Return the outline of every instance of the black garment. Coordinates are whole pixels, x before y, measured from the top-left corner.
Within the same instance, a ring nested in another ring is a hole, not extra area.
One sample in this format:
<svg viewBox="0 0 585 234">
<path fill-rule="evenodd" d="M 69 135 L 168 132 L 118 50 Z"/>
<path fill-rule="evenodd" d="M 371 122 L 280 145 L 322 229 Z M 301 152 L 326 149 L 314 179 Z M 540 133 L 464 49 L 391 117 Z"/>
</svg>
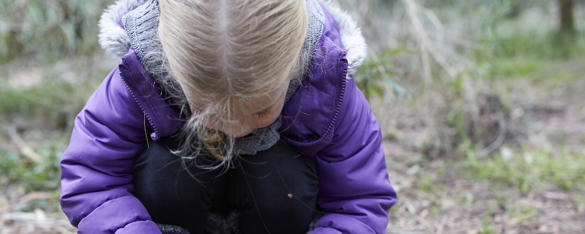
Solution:
<svg viewBox="0 0 585 234">
<path fill-rule="evenodd" d="M 137 157 L 134 172 L 134 194 L 145 206 L 154 221 L 161 224 L 169 224 L 183 227 L 193 234 L 202 233 L 303 233 L 308 231 L 310 222 L 320 213 L 316 209 L 318 183 L 315 163 L 312 158 L 298 154 L 295 149 L 282 140 L 269 149 L 250 156 L 242 156 L 234 161 L 234 167 L 226 171 L 222 168 L 215 170 L 199 169 L 191 160 L 184 160 L 170 153 L 169 148 L 173 148 L 174 141 L 169 138 L 150 144 L 149 148 Z M 200 163 L 209 163 L 214 162 L 208 156 L 200 157 Z"/>
</svg>

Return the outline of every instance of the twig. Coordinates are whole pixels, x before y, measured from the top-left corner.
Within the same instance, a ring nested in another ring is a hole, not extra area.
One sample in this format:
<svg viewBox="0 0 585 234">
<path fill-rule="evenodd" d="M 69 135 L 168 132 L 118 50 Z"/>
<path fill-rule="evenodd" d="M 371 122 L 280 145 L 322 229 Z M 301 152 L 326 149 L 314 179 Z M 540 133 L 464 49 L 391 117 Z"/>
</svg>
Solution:
<svg viewBox="0 0 585 234">
<path fill-rule="evenodd" d="M 53 193 L 49 192 L 34 192 L 26 194 L 25 195 L 21 197 L 17 203 L 18 204 L 22 204 L 35 200 L 54 199 L 55 197 Z"/>
<path fill-rule="evenodd" d="M 0 197 L 0 214 L 4 213 L 4 211 L 6 211 L 8 209 L 8 205 L 6 204 L 7 202 L 4 198 Z"/>
<path fill-rule="evenodd" d="M 497 137 L 491 144 L 484 148 L 478 150 L 477 157 L 481 158 L 493 152 L 499 148 L 504 142 L 506 137 L 507 129 L 505 118 L 502 112 L 498 112 L 498 135 Z"/>
<path fill-rule="evenodd" d="M 437 64 L 452 78 L 456 77 L 460 70 L 450 64 L 448 60 L 441 51 L 442 47 L 438 46 L 431 39 L 421 20 L 421 12 L 431 24 L 435 27 L 440 40 L 443 40 L 444 27 L 434 13 L 433 13 L 427 9 L 422 8 L 413 0 L 402 0 L 402 1 L 406 7 L 407 14 L 413 27 L 413 33 L 417 41 L 418 41 L 421 52 L 421 57 L 423 66 L 423 70 L 425 74 L 425 81 L 429 82 L 431 77 L 430 58 L 431 56 Z M 453 52 L 447 50 L 443 53 Z"/>
<path fill-rule="evenodd" d="M 35 152 L 20 136 L 14 127 L 6 127 L 6 129 L 11 140 L 18 148 L 21 154 L 36 163 L 40 163 L 42 161 L 42 157 Z"/>
<path fill-rule="evenodd" d="M 406 6 L 408 17 L 409 17 L 414 29 L 413 33 L 416 34 L 416 39 L 418 40 L 420 49 L 422 54 L 421 61 L 422 59 L 425 82 L 429 82 L 431 78 L 430 63 L 428 53 L 429 41 L 427 36 L 424 31 L 424 28 L 421 21 L 417 16 L 417 11 L 416 6 L 414 2 L 410 0 L 402 0 Z"/>
</svg>

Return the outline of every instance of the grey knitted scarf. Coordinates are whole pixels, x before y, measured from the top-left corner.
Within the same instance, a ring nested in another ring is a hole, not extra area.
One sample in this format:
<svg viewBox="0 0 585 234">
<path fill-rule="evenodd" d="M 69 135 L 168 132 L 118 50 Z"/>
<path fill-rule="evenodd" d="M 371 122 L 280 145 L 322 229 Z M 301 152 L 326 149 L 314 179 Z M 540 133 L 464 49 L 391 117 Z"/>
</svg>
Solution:
<svg viewBox="0 0 585 234">
<path fill-rule="evenodd" d="M 122 20 L 126 31 L 128 34 L 131 44 L 144 68 L 155 81 L 155 85 L 160 88 L 162 96 L 173 97 L 181 97 L 179 98 L 167 98 L 167 102 L 179 111 L 181 118 L 187 118 L 190 114 L 186 99 L 184 94 L 176 80 L 172 77 L 167 69 L 166 62 L 162 53 L 162 46 L 156 36 L 158 23 L 159 12 L 157 0 L 147 0 L 146 2 L 124 16 Z M 246 136 L 236 139 L 234 147 L 234 153 L 241 155 L 253 155 L 260 151 L 266 150 L 273 146 L 280 138 L 280 134 L 278 130 L 282 124 L 280 116 L 276 121 L 267 127 L 254 130 L 253 132 Z M 325 18 L 319 3 L 314 0 L 306 0 L 308 17 L 308 24 L 307 33 L 302 50 L 301 56 L 304 56 L 304 71 L 308 70 L 315 52 L 315 47 L 321 36 L 324 25 Z M 302 79 L 306 76 L 304 72 L 291 81 L 286 94 L 286 101 L 288 101 L 292 95 L 301 84 Z"/>
</svg>

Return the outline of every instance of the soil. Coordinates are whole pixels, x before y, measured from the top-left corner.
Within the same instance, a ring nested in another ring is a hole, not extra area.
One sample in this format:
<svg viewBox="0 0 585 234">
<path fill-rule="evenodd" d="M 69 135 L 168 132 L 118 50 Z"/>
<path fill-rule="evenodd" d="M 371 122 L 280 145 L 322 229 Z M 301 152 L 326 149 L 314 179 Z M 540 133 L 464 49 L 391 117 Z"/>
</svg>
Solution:
<svg viewBox="0 0 585 234">
<path fill-rule="evenodd" d="M 399 201 L 391 210 L 388 233 L 469 233 L 585 233 L 585 202 L 574 198 L 583 195 L 582 191 L 566 191 L 550 188 L 535 190 L 524 193 L 515 189 L 504 189 L 495 187 L 488 181 L 474 181 L 452 173 L 444 173 L 444 164 L 454 161 L 448 158 L 428 158 L 420 151 L 429 133 L 429 120 L 433 118 L 433 108 L 428 106 L 416 106 L 410 101 L 385 100 L 371 102 L 382 126 L 385 135 L 384 146 L 388 157 L 388 168 L 392 182 L 399 194 Z M 518 145 L 528 146 L 534 150 L 563 148 L 571 152 L 585 154 L 585 112 L 584 103 L 585 77 L 555 84 L 543 84 L 523 79 L 501 82 L 500 89 L 504 91 L 501 98 L 507 105 L 510 124 L 516 129 L 513 140 L 514 144 L 504 146 L 513 148 Z M 9 233 L 74 233 L 75 231 L 59 209 L 55 195 L 25 193 L 17 184 L 3 184 L 0 194 L 0 234 Z M 438 180 L 441 189 L 434 192 L 421 192 L 419 181 L 413 175 L 422 170 L 427 175 L 442 175 Z M 11 80 L 11 85 L 21 85 L 28 86 L 37 81 L 37 75 L 31 75 L 26 72 L 17 73 L 20 78 Z M 32 203 L 41 201 L 52 204 L 45 209 L 28 209 Z M 32 77 L 31 80 L 22 81 L 21 77 Z M 432 104 L 441 105 L 439 99 Z M 386 105 L 393 105 L 389 109 Z"/>
<path fill-rule="evenodd" d="M 404 125 L 405 130 L 394 126 L 385 126 L 390 132 L 401 133 L 392 138 L 386 138 L 385 151 L 390 154 L 389 167 L 390 177 L 394 186 L 398 189 L 399 202 L 392 208 L 388 233 L 520 233 L 552 233 L 585 233 L 585 204 L 582 188 L 568 191 L 549 186 L 541 186 L 526 193 L 517 189 L 496 187 L 489 181 L 468 180 L 469 176 L 443 172 L 453 168 L 444 164 L 457 164 L 457 159 L 448 158 L 432 159 L 420 155 L 415 146 L 421 143 L 427 134 L 426 129 L 418 124 Z M 540 82 L 523 79 L 503 82 L 498 84 L 504 93 L 501 97 L 509 110 L 509 126 L 511 134 L 499 151 L 502 155 L 520 147 L 533 152 L 552 150 L 553 154 L 562 151 L 585 155 L 585 77 L 559 82 Z M 414 175 L 420 171 L 431 176 L 441 175 L 436 185 L 441 189 L 436 192 L 428 192 L 420 191 L 420 183 Z M 397 115 L 416 117 L 418 113 L 402 113 Z M 406 121 L 412 123 L 418 122 L 412 118 Z M 406 136 L 410 138 L 399 138 Z"/>
</svg>

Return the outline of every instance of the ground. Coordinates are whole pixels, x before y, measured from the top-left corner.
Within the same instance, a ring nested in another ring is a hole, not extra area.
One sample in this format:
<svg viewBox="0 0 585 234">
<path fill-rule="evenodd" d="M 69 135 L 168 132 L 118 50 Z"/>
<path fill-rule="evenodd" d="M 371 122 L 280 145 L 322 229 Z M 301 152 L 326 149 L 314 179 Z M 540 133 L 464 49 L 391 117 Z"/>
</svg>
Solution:
<svg viewBox="0 0 585 234">
<path fill-rule="evenodd" d="M 432 116 L 426 113 L 433 108 L 428 104 L 446 105 L 424 95 L 410 99 L 385 98 L 371 101 L 373 108 L 382 126 L 390 178 L 399 195 L 398 203 L 391 210 L 388 233 L 585 233 L 585 146 L 585 116 L 584 101 L 585 80 L 582 61 L 568 60 L 545 66 L 544 70 L 563 71 L 563 75 L 549 79 L 540 76 L 547 73 L 538 69 L 521 77 L 489 81 L 490 90 L 497 94 L 504 106 L 506 129 L 506 141 L 488 155 L 478 155 L 475 148 L 453 151 L 466 153 L 444 153 L 435 157 L 426 153 Z M 0 169 L 5 170 L 0 181 L 0 233 L 71 233 L 75 231 L 58 208 L 58 174 L 57 161 L 68 141 L 72 117 L 101 78 L 83 80 L 80 76 L 104 77 L 115 60 L 97 68 L 88 70 L 83 68 L 95 63 L 95 59 L 88 61 L 69 61 L 46 68 L 28 64 L 22 66 L 14 65 L 3 82 L 7 83 L 0 105 L 1 111 L 19 111 L 19 115 L 2 115 L 3 128 L 0 132 Z M 22 92 L 42 97 L 46 85 L 71 91 L 74 97 L 57 95 L 31 100 L 21 100 L 16 93 Z M 71 101 L 75 103 L 55 114 L 51 106 Z M 50 84 L 44 83 L 40 74 L 61 74 Z M 63 74 L 63 68 L 79 67 Z M 79 85 L 83 91 L 75 91 Z"/>
<path fill-rule="evenodd" d="M 388 162 L 391 180 L 399 192 L 398 204 L 391 211 L 388 233 L 585 233 L 585 159 L 585 112 L 584 105 L 585 75 L 580 71 L 562 80 L 527 77 L 495 81 L 493 85 L 507 105 L 508 113 L 508 127 L 512 133 L 497 151 L 481 158 L 470 153 L 464 156 L 447 155 L 432 159 L 420 154 L 411 143 L 424 134 L 426 128 L 414 125 L 405 125 L 398 132 L 410 131 L 407 139 L 394 138 L 385 142 L 385 148 L 390 156 Z M 551 65 L 560 72 L 583 69 L 582 60 Z M 412 113 L 407 109 L 403 115 L 415 118 L 423 113 Z"/>
</svg>

